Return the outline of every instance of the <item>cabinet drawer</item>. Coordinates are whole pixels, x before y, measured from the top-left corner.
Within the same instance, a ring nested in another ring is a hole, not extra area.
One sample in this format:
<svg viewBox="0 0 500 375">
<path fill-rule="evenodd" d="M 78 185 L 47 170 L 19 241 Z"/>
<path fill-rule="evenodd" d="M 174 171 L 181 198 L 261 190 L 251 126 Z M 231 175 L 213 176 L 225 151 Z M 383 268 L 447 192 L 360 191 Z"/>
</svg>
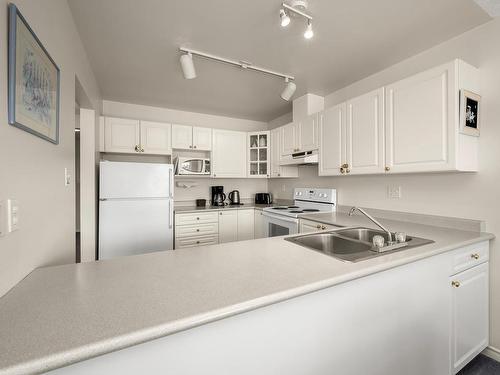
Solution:
<svg viewBox="0 0 500 375">
<path fill-rule="evenodd" d="M 184 248 L 204 246 L 213 245 L 218 243 L 218 236 L 216 235 L 210 235 L 212 236 L 208 236 L 193 238 L 194 237 L 188 238 L 176 238 L 175 243 L 175 249 L 180 249 Z"/>
<path fill-rule="evenodd" d="M 319 231 L 323 231 L 337 229 L 340 227 L 332 225 L 307 220 L 305 220 L 301 219 L 300 222 L 300 233 L 306 233 Z"/>
<path fill-rule="evenodd" d="M 213 212 L 188 213 L 180 213 L 176 214 L 176 226 L 183 225 L 197 224 L 212 223 L 218 223 L 218 211 Z"/>
<path fill-rule="evenodd" d="M 207 224 L 176 226 L 175 231 L 175 238 L 182 238 L 198 236 L 218 235 L 218 223 L 209 223 Z"/>
<path fill-rule="evenodd" d="M 477 244 L 470 245 L 455 251 L 452 254 L 452 262 L 451 275 L 453 275 L 460 272 L 475 266 L 488 260 L 489 258 L 489 242 L 485 241 Z"/>
</svg>

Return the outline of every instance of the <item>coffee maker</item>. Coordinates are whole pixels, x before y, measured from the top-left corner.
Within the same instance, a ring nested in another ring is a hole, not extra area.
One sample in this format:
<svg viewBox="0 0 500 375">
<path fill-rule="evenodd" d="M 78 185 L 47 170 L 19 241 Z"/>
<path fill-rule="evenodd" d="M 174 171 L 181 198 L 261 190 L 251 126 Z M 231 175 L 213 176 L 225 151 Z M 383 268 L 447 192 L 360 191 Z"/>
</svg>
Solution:
<svg viewBox="0 0 500 375">
<path fill-rule="evenodd" d="M 226 198 L 226 196 L 224 193 L 224 187 L 222 186 L 211 186 L 211 202 L 212 206 L 224 206 L 225 204 L 224 202 Z"/>
</svg>

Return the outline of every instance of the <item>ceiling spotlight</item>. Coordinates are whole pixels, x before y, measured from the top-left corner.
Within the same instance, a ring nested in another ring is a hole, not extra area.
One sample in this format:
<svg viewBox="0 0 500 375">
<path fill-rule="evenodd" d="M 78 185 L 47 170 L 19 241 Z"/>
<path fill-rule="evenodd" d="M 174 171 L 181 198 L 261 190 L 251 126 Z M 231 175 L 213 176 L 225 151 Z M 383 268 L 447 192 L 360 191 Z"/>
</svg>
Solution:
<svg viewBox="0 0 500 375">
<path fill-rule="evenodd" d="M 287 78 L 285 79 L 286 85 L 284 89 L 281 94 L 281 98 L 286 101 L 289 101 L 294 94 L 296 90 L 296 84 L 292 81 L 291 81 Z"/>
<path fill-rule="evenodd" d="M 309 39 L 311 39 L 314 35 L 314 34 L 312 26 L 312 23 L 309 19 L 306 27 L 306 31 L 304 33 L 304 38 Z"/>
<path fill-rule="evenodd" d="M 280 12 L 281 26 L 284 27 L 288 26 L 290 23 L 290 18 L 286 13 L 284 9 L 280 9 Z"/>
<path fill-rule="evenodd" d="M 180 60 L 181 66 L 183 73 L 185 79 L 192 79 L 196 78 L 196 73 L 193 61 L 192 54 L 190 53 L 186 53 L 181 55 Z"/>
</svg>

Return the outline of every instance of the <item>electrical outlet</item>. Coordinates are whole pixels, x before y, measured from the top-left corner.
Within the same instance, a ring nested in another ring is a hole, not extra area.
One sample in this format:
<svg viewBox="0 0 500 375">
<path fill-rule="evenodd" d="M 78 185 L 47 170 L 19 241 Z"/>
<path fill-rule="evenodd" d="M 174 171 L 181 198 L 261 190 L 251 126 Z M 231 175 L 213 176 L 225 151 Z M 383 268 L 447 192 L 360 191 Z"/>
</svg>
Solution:
<svg viewBox="0 0 500 375">
<path fill-rule="evenodd" d="M 388 198 L 393 199 L 397 199 L 401 198 L 401 186 L 397 186 L 393 185 L 394 186 L 388 186 L 387 189 L 387 194 Z"/>
<path fill-rule="evenodd" d="M 7 212 L 7 232 L 10 233 L 14 231 L 19 230 L 20 222 L 19 204 L 18 201 L 9 199 L 6 206 Z"/>
</svg>

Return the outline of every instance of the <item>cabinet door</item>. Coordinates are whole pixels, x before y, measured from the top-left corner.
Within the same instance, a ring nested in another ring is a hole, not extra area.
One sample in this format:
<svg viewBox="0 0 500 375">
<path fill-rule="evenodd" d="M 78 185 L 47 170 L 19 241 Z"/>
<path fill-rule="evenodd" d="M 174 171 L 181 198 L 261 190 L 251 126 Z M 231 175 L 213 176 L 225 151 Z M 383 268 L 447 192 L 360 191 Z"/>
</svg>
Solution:
<svg viewBox="0 0 500 375">
<path fill-rule="evenodd" d="M 172 127 L 172 148 L 177 149 L 192 149 L 193 145 L 193 128 L 192 126 L 173 124 Z"/>
<path fill-rule="evenodd" d="M 452 112 L 454 96 L 451 82 L 453 81 L 453 63 L 442 67 L 436 68 L 395 83 L 386 88 L 386 164 L 390 172 L 415 172 L 445 170 L 450 169 L 448 154 L 448 138 L 454 134 L 453 123 L 454 117 Z"/>
<path fill-rule="evenodd" d="M 145 154 L 169 155 L 172 153 L 171 146 L 171 125 L 169 124 L 145 121 L 141 121 L 140 124 L 141 142 L 141 146 L 144 150 Z"/>
<path fill-rule="evenodd" d="M 270 131 L 263 131 L 261 132 L 256 132 L 248 133 L 248 156 L 247 154 L 248 162 L 248 177 L 257 178 L 270 178 Z"/>
<path fill-rule="evenodd" d="M 138 152 L 134 149 L 140 145 L 140 125 L 138 120 L 123 119 L 119 118 L 105 117 L 105 152 L 130 153 Z"/>
<path fill-rule="evenodd" d="M 247 152 L 247 133 L 227 130 L 213 129 L 213 136 L 212 157 L 213 169 L 213 176 L 219 178 L 219 177 L 232 178 L 243 178 L 247 177 L 246 169 L 247 170 L 246 158 Z"/>
<path fill-rule="evenodd" d="M 319 115 L 319 137 L 320 141 L 319 158 L 319 165 L 318 172 L 320 176 L 333 176 L 342 174 L 340 171 L 341 165 L 345 163 L 345 133 L 346 135 L 345 126 L 346 121 L 345 117 L 347 104 L 343 103 L 326 110 Z"/>
<path fill-rule="evenodd" d="M 281 130 L 278 128 L 271 131 L 270 133 L 271 149 L 271 153 L 270 157 L 271 161 L 270 169 L 271 177 L 280 177 L 280 160 L 281 156 L 280 145 L 280 134 Z"/>
<path fill-rule="evenodd" d="M 220 211 L 219 214 L 219 243 L 233 242 L 238 240 L 238 211 L 233 209 L 234 210 Z"/>
<path fill-rule="evenodd" d="M 254 238 L 256 239 L 263 238 L 265 237 L 264 232 L 264 225 L 263 214 L 262 210 L 259 210 L 255 209 L 254 212 Z"/>
<path fill-rule="evenodd" d="M 318 149 L 318 114 L 314 114 L 309 116 L 303 120 L 298 123 L 298 130 L 299 134 L 298 138 L 299 142 L 298 148 L 302 151 L 309 151 Z"/>
<path fill-rule="evenodd" d="M 488 269 L 489 263 L 487 262 L 455 275 L 450 278 L 450 286 L 452 289 L 452 360 L 452 372 L 456 373 L 485 348 L 487 347 L 489 340 L 489 334 L 488 330 L 489 322 L 489 292 Z"/>
<path fill-rule="evenodd" d="M 209 151 L 212 149 L 212 129 L 210 128 L 197 127 L 193 127 L 193 148 L 198 150 Z"/>
<path fill-rule="evenodd" d="M 385 153 L 384 148 L 384 89 L 382 88 L 347 101 L 347 123 L 346 127 L 347 131 L 346 138 L 347 142 L 346 149 L 348 167 L 351 174 L 364 174 L 383 173 L 385 169 L 384 158 Z"/>
<path fill-rule="evenodd" d="M 290 155 L 298 151 L 297 140 L 298 137 L 296 124 L 290 123 L 280 128 L 281 130 L 281 142 L 282 154 L 283 156 Z"/>
<path fill-rule="evenodd" d="M 254 210 L 252 209 L 237 210 L 238 216 L 238 241 L 254 239 L 254 224 L 255 220 L 254 215 Z"/>
</svg>

